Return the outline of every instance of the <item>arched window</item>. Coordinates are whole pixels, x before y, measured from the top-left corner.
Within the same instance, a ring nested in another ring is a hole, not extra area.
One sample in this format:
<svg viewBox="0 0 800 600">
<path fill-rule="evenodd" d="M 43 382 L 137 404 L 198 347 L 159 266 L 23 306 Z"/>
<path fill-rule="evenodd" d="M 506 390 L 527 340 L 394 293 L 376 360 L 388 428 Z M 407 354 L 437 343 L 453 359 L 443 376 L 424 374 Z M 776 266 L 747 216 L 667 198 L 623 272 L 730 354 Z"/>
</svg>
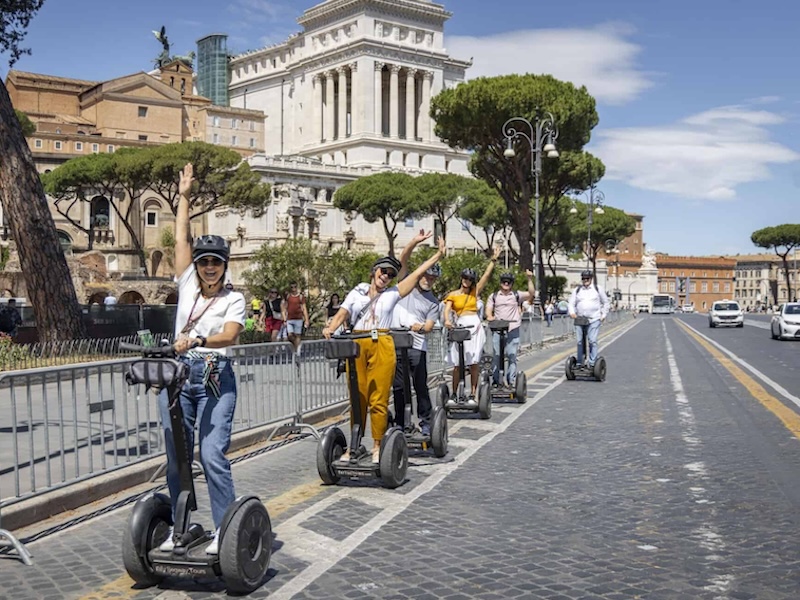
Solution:
<svg viewBox="0 0 800 600">
<path fill-rule="evenodd" d="M 95 196 L 91 201 L 90 223 L 93 228 L 98 229 L 108 229 L 110 225 L 110 203 L 104 196 Z"/>
<path fill-rule="evenodd" d="M 72 244 L 73 242 L 69 234 L 61 230 L 57 231 L 59 241 L 62 249 L 65 255 L 72 255 Z"/>
<path fill-rule="evenodd" d="M 107 270 L 109 272 L 116 271 L 119 269 L 119 265 L 118 258 L 116 254 L 110 254 L 106 256 Z"/>
<path fill-rule="evenodd" d="M 154 199 L 148 199 L 144 205 L 144 211 L 145 227 L 158 227 L 158 220 L 161 209 L 161 203 Z"/>
</svg>

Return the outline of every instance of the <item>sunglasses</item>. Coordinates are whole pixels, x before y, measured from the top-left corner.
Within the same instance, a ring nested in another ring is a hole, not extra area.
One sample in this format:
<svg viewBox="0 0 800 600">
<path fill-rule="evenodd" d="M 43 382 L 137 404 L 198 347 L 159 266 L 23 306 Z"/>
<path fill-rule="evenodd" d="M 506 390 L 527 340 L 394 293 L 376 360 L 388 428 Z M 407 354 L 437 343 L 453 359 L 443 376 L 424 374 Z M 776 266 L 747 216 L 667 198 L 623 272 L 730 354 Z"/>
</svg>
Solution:
<svg viewBox="0 0 800 600">
<path fill-rule="evenodd" d="M 582 278 L 581 282 L 582 281 L 590 281 L 593 279 L 589 278 Z"/>
<path fill-rule="evenodd" d="M 397 276 L 397 272 L 393 269 L 389 268 L 380 268 L 380 270 L 383 274 L 388 276 L 391 280 L 391 278 L 395 278 Z"/>
<path fill-rule="evenodd" d="M 512 281 L 508 280 L 501 280 L 501 284 L 505 285 L 509 285 L 512 284 Z"/>
<path fill-rule="evenodd" d="M 197 264 L 204 266 L 209 265 L 216 266 L 220 266 L 224 263 L 220 258 L 212 257 L 205 257 L 207 258 L 202 258 L 197 261 Z"/>
</svg>

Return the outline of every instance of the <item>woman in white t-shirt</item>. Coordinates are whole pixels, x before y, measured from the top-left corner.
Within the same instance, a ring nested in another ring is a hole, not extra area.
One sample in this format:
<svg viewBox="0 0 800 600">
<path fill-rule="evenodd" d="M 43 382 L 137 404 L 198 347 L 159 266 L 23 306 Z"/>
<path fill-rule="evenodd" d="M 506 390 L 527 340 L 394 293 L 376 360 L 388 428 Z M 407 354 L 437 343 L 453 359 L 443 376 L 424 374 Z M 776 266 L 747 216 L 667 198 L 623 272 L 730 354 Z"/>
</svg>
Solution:
<svg viewBox="0 0 800 600">
<path fill-rule="evenodd" d="M 361 422 L 365 425 L 367 409 L 370 413 L 370 426 L 374 444 L 372 451 L 373 464 L 379 462 L 381 441 L 387 428 L 389 400 L 396 364 L 395 346 L 391 335 L 387 335 L 391 326 L 393 309 L 399 300 L 411 293 L 424 273 L 445 254 L 444 238 L 440 237 L 438 251 L 395 286 L 389 287 L 389 283 L 396 277 L 402 266 L 396 258 L 389 256 L 379 259 L 372 267 L 370 282 L 357 285 L 346 297 L 339 310 L 322 331 L 324 337 L 329 339 L 341 324 L 355 332 L 376 332 L 374 336 L 355 340 L 360 345 L 360 352 L 356 360 L 356 369 L 359 385 L 359 396 L 361 412 Z M 349 449 L 340 460 L 349 461 Z"/>
<path fill-rule="evenodd" d="M 205 550 L 207 554 L 218 554 L 218 533 L 225 511 L 235 499 L 230 463 L 225 455 L 230 443 L 233 416 L 236 403 L 236 384 L 230 361 L 227 357 L 227 348 L 235 343 L 244 326 L 245 302 L 243 294 L 226 289 L 225 282 L 230 252 L 228 244 L 221 236 L 205 235 L 190 243 L 189 211 L 193 172 L 193 165 L 188 163 L 180 174 L 179 191 L 180 195 L 176 217 L 175 265 L 178 285 L 178 302 L 175 326 L 175 348 L 180 360 L 189 365 L 191 375 L 181 391 L 180 400 L 184 415 L 184 431 L 190 457 L 193 453 L 195 423 L 199 422 L 200 459 L 204 469 L 216 532 L 212 541 Z M 176 450 L 171 429 L 167 395 L 163 391 L 160 397 L 160 413 L 164 428 L 168 461 L 167 478 L 174 513 L 180 489 Z M 160 548 L 166 551 L 175 547 L 171 534 Z"/>
</svg>

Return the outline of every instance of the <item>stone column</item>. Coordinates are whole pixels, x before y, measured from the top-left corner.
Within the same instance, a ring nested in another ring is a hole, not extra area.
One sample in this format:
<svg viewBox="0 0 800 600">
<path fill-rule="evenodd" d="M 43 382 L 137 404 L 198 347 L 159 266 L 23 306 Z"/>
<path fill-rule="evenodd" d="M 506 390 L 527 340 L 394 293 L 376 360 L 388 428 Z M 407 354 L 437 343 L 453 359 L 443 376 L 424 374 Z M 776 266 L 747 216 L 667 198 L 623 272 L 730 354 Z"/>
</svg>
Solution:
<svg viewBox="0 0 800 600">
<path fill-rule="evenodd" d="M 346 120 L 347 110 L 347 67 L 343 66 L 337 68 L 339 89 L 338 96 L 338 110 L 337 139 L 341 140 L 345 138 L 347 134 L 347 124 Z"/>
<path fill-rule="evenodd" d="M 390 92 L 389 115 L 389 134 L 390 138 L 398 138 L 399 114 L 399 72 L 401 67 L 398 65 L 391 65 L 390 70 Z"/>
<path fill-rule="evenodd" d="M 416 70 L 409 67 L 406 71 L 406 107 L 405 130 L 406 139 L 410 141 L 415 141 L 416 121 L 416 104 L 415 81 Z"/>
<path fill-rule="evenodd" d="M 327 142 L 330 142 L 334 140 L 335 130 L 334 128 L 335 116 L 334 83 L 334 72 L 330 71 L 325 73 L 326 79 L 326 102 L 324 120 L 324 137 Z"/>
<path fill-rule="evenodd" d="M 384 64 L 377 61 L 374 63 L 375 69 L 375 88 L 374 92 L 375 100 L 375 134 L 378 136 L 382 136 L 383 132 L 382 128 L 383 112 L 383 97 L 382 99 L 383 79 L 382 74 Z"/>
<path fill-rule="evenodd" d="M 361 125 L 358 111 L 362 100 L 359 95 L 362 94 L 361 81 L 357 74 L 358 72 L 358 63 L 354 62 L 349 65 L 350 71 L 350 134 L 355 135 L 361 132 Z"/>
<path fill-rule="evenodd" d="M 420 110 L 420 116 L 419 120 L 420 124 L 419 131 L 419 135 L 425 143 L 431 141 L 431 125 L 430 112 L 431 90 L 433 77 L 433 73 L 429 71 L 423 72 L 422 97 L 422 102 Z"/>
<path fill-rule="evenodd" d="M 323 120 L 322 115 L 323 108 L 322 89 L 322 78 L 319 74 L 315 74 L 312 79 L 313 91 L 313 125 L 312 132 L 313 140 L 315 144 L 320 142 L 322 138 L 322 124 Z"/>
</svg>

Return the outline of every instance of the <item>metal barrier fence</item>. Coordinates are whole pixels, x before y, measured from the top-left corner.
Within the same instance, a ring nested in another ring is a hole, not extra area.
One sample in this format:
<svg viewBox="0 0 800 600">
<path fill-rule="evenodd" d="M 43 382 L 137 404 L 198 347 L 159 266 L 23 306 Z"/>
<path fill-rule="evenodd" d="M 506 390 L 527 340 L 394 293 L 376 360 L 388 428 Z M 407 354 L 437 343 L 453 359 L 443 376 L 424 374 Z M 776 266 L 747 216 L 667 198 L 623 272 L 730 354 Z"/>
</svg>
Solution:
<svg viewBox="0 0 800 600">
<path fill-rule="evenodd" d="M 69 366 L 40 368 L 0 373 L 0 418 L 5 425 L 0 430 L 0 509 L 43 493 L 48 492 L 158 456 L 165 452 L 156 394 L 140 386 L 128 387 L 124 375 L 131 357 Z M 242 345 L 229 348 L 239 391 L 233 426 L 234 434 L 269 425 L 302 423 L 304 416 L 316 410 L 344 402 L 347 398 L 346 377 L 337 377 L 335 361 L 324 357 L 324 340 L 303 341 L 299 356 L 287 342 Z M 546 341 L 574 336 L 571 319 L 555 318 L 549 327 L 540 319 L 524 320 L 521 326 L 520 354 L 542 347 Z M 428 371 L 432 381 L 447 376 L 450 370 L 446 360 L 448 348 L 445 331 L 438 329 L 428 335 Z M 13 536 L 0 528 L 0 547 L 15 543 Z M 119 338 L 106 350 L 118 353 Z M 610 321 L 619 320 L 620 314 L 612 313 Z M 23 546 L 18 552 L 27 563 Z"/>
</svg>

